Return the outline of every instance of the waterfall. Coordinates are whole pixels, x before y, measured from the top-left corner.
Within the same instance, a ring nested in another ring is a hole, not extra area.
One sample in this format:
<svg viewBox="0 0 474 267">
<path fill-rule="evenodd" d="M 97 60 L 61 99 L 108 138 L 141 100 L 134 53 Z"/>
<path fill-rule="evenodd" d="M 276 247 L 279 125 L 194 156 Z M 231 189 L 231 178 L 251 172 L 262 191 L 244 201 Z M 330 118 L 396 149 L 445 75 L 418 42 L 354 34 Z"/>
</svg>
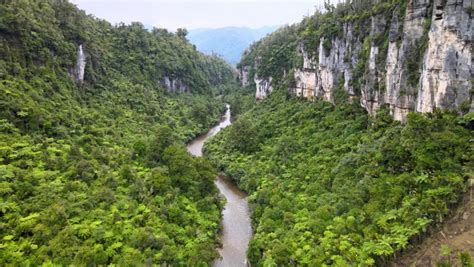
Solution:
<svg viewBox="0 0 474 267">
<path fill-rule="evenodd" d="M 85 54 L 84 53 L 83 47 L 82 43 L 79 47 L 77 55 L 77 59 L 76 68 L 75 73 L 76 71 L 76 77 L 77 81 L 82 82 L 83 82 L 84 78 L 86 62 Z"/>
</svg>

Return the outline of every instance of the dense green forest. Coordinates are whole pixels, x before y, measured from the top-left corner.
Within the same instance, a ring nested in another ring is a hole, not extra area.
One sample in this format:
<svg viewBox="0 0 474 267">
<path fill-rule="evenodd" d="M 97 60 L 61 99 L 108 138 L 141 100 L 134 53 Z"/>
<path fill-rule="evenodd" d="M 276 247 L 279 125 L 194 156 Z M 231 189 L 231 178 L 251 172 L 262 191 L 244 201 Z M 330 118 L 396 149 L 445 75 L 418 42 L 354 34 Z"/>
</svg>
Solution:
<svg viewBox="0 0 474 267">
<path fill-rule="evenodd" d="M 222 59 L 199 54 L 187 41 L 182 30 L 174 34 L 162 29 L 155 29 L 149 32 L 139 23 L 115 26 L 87 15 L 65 0 L 2 0 L 0 4 L 0 225 L 1 232 L 0 265 L 39 265 L 43 263 L 85 265 L 119 264 L 124 266 L 148 264 L 179 265 L 209 263 L 217 256 L 218 234 L 222 202 L 213 183 L 217 171 L 207 160 L 190 156 L 183 146 L 188 140 L 206 130 L 219 119 L 224 109 L 224 102 L 216 96 L 223 90 L 218 87 L 233 88 L 234 72 Z M 163 78 L 177 79 L 186 84 L 190 94 L 170 94 L 162 84 Z M 84 80 L 76 82 L 74 71 L 80 44 L 84 47 L 86 66 Z"/>
<path fill-rule="evenodd" d="M 249 260 L 253 266 L 321 266 L 325 265 L 346 266 L 384 265 L 394 256 L 409 248 L 412 243 L 424 237 L 428 229 L 442 222 L 449 209 L 455 205 L 466 188 L 466 179 L 472 176 L 474 164 L 473 158 L 472 131 L 465 127 L 469 118 L 459 118 L 454 114 L 438 112 L 426 115 L 411 113 L 405 126 L 392 120 L 386 109 L 382 109 L 375 118 L 371 117 L 357 104 L 350 104 L 343 100 L 336 105 L 318 100 L 313 102 L 287 96 L 286 87 L 282 86 L 267 99 L 242 115 L 234 124 L 206 143 L 206 152 L 210 159 L 235 180 L 249 195 L 255 234 L 248 251 Z"/>
<path fill-rule="evenodd" d="M 428 235 L 430 230 L 442 224 L 452 208 L 456 206 L 474 176 L 473 113 L 461 116 L 455 111 L 437 111 L 427 114 L 409 113 L 406 123 L 394 121 L 385 106 L 373 117 L 343 91 L 337 89 L 332 103 L 305 100 L 290 95 L 288 89 L 294 81 L 292 70 L 303 66 L 300 46 L 331 47 L 331 37 L 341 35 L 341 22 L 354 22 L 356 32 L 367 34 L 370 15 L 385 13 L 402 18 L 408 0 L 374 1 L 357 0 L 335 5 L 326 4 L 326 10 L 305 18 L 302 23 L 284 27 L 268 37 L 253 44 L 246 52 L 238 67 L 249 67 L 249 81 L 256 77 L 272 77 L 273 93 L 264 101 L 255 103 L 255 87 L 240 88 L 233 69 L 220 57 L 202 55 L 186 38 L 187 30 L 179 29 L 174 33 L 164 29 L 146 30 L 141 23 L 115 25 L 86 14 L 67 0 L 0 0 L 0 266 L 68 265 L 167 266 L 208 266 L 218 255 L 221 212 L 225 203 L 213 182 L 219 171 L 227 173 L 249 196 L 254 234 L 247 253 L 251 266 L 358 266 L 385 265 Z M 185 144 L 217 123 L 225 110 L 225 103 L 230 104 L 234 123 L 206 143 L 205 158 L 192 157 L 186 150 Z M 380 44 L 381 52 L 377 62 L 387 53 L 386 35 L 365 38 L 353 75 L 358 78 L 366 74 L 370 43 Z M 410 70 L 419 70 L 419 53 L 409 63 Z M 363 81 L 355 78 L 353 86 L 357 91 Z M 462 255 L 465 264 L 473 264 L 468 255 Z"/>
<path fill-rule="evenodd" d="M 254 76 L 269 82 L 274 89 L 269 98 L 243 113 L 235 123 L 206 144 L 206 154 L 217 166 L 236 181 L 249 195 L 255 234 L 247 253 L 252 266 L 385 266 L 428 235 L 429 230 L 440 225 L 473 181 L 474 162 L 472 141 L 473 133 L 473 112 L 469 113 L 472 91 L 465 100 L 467 107 L 446 107 L 444 112 L 437 110 L 428 114 L 410 113 L 403 124 L 392 120 L 393 108 L 384 104 L 375 116 L 369 116 L 361 105 L 361 89 L 366 86 L 368 91 L 386 94 L 386 85 L 383 75 L 370 88 L 368 80 L 382 75 L 369 71 L 369 60 L 381 74 L 387 71 L 386 59 L 390 42 L 396 42 L 397 47 L 407 42 L 406 71 L 402 78 L 401 92 L 393 97 L 401 99 L 412 90 L 415 99 L 424 57 L 433 56 L 425 54 L 428 44 L 433 12 L 438 12 L 435 21 L 448 14 L 444 6 L 456 7 L 459 13 L 448 19 L 459 19 L 463 10 L 472 13 L 461 1 L 455 5 L 444 2 L 395 0 L 386 1 L 358 0 L 354 1 L 339 1 L 337 5 L 325 0 L 324 9 L 304 18 L 300 23 L 283 27 L 248 48 L 238 66 L 249 86 L 255 88 Z M 329 83 L 320 91 L 332 90 L 331 103 L 322 102 L 322 95 L 314 95 L 314 102 L 297 98 L 292 91 L 296 83 L 294 72 L 305 69 L 316 77 L 307 84 Z M 402 29 L 407 20 L 422 17 L 418 41 L 403 40 L 403 35 L 413 28 Z M 345 37 L 359 44 L 340 44 Z M 349 75 L 345 72 L 351 63 Z"/>
</svg>

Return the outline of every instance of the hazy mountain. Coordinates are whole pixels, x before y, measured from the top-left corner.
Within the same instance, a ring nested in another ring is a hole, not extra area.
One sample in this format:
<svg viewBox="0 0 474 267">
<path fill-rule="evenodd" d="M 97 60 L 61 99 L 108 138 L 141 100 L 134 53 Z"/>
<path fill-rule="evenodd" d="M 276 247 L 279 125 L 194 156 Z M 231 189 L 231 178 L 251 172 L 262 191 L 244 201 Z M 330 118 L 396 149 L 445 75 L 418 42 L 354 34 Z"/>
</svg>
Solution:
<svg viewBox="0 0 474 267">
<path fill-rule="evenodd" d="M 208 54 L 215 53 L 220 55 L 230 63 L 234 65 L 238 63 L 242 54 L 247 47 L 255 41 L 264 37 L 268 34 L 276 30 L 279 26 L 269 26 L 255 29 L 243 27 L 229 27 L 214 29 L 205 28 L 201 29 L 189 30 L 187 37 L 190 42 L 196 45 L 197 49 L 204 53 Z"/>
</svg>

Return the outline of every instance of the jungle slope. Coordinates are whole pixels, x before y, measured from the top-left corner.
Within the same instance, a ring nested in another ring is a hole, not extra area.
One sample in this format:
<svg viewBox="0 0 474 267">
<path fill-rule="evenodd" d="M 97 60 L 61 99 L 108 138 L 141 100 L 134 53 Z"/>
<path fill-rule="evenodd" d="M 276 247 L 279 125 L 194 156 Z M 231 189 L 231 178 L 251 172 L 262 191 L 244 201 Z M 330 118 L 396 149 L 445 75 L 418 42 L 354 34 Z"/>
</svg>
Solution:
<svg viewBox="0 0 474 267">
<path fill-rule="evenodd" d="M 159 28 L 149 32 L 139 23 L 114 26 L 85 14 L 67 1 L 7 1 L 0 2 L 0 265 L 108 265 L 163 264 L 167 265 L 208 264 L 217 257 L 218 235 L 222 204 L 213 182 L 217 172 L 207 160 L 190 156 L 183 145 L 218 121 L 224 109 L 224 103 L 214 97 L 223 89 L 232 87 L 233 71 L 222 59 L 206 56 L 196 51 L 181 33 L 175 34 Z"/>
<path fill-rule="evenodd" d="M 412 249 L 417 240 L 425 238 L 429 229 L 444 222 L 449 210 L 456 206 L 467 186 L 466 181 L 472 177 L 472 131 L 466 128 L 465 120 L 453 114 L 438 112 L 426 115 L 410 113 L 405 126 L 393 120 L 386 109 L 382 109 L 375 118 L 369 116 L 357 103 L 349 104 L 342 93 L 335 105 L 319 100 L 311 102 L 289 96 L 285 86 L 276 88 L 268 98 L 240 117 L 234 124 L 212 139 L 206 146 L 206 152 L 212 161 L 249 193 L 255 235 L 249 247 L 248 256 L 253 266 L 282 265 L 297 265 L 320 266 L 324 264 L 342 266 L 367 265 L 387 265 L 395 256 Z"/>
<path fill-rule="evenodd" d="M 474 211 L 473 188 L 472 186 L 464 196 L 459 207 L 452 210 L 448 216 L 448 219 L 439 228 L 432 231 L 428 237 L 420 244 L 416 246 L 401 257 L 395 260 L 390 266 L 432 266 L 437 263 L 444 263 L 449 266 L 460 263 L 458 259 L 461 254 L 467 254 L 474 255 Z"/>
<path fill-rule="evenodd" d="M 443 223 L 460 200 L 463 193 L 473 177 L 472 142 L 473 119 L 472 70 L 472 1 L 414 0 L 356 0 L 325 4 L 325 9 L 305 18 L 299 23 L 281 28 L 247 49 L 238 65 L 242 85 L 254 89 L 256 99 L 264 100 L 209 143 L 207 149 L 210 158 L 250 193 L 254 206 L 255 237 L 250 246 L 249 257 L 253 265 L 371 265 L 386 265 L 405 252 L 410 251 Z"/>
</svg>

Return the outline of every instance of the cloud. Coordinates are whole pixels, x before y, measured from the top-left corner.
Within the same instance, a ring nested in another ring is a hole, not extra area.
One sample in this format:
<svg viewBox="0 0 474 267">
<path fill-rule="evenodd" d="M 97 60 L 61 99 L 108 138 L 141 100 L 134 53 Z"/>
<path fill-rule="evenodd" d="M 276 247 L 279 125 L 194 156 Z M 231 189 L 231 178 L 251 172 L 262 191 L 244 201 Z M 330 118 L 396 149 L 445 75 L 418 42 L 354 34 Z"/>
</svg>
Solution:
<svg viewBox="0 0 474 267">
<path fill-rule="evenodd" d="M 216 28 L 228 26 L 242 26 L 256 28 L 264 26 L 291 24 L 300 21 L 303 17 L 313 13 L 319 0 L 282 0 L 278 1 L 268 0 L 172 0 L 72 0 L 78 7 L 97 17 L 105 19 L 113 23 L 138 21 L 144 24 L 174 30 L 180 27 L 191 29 L 200 28 Z"/>
</svg>

